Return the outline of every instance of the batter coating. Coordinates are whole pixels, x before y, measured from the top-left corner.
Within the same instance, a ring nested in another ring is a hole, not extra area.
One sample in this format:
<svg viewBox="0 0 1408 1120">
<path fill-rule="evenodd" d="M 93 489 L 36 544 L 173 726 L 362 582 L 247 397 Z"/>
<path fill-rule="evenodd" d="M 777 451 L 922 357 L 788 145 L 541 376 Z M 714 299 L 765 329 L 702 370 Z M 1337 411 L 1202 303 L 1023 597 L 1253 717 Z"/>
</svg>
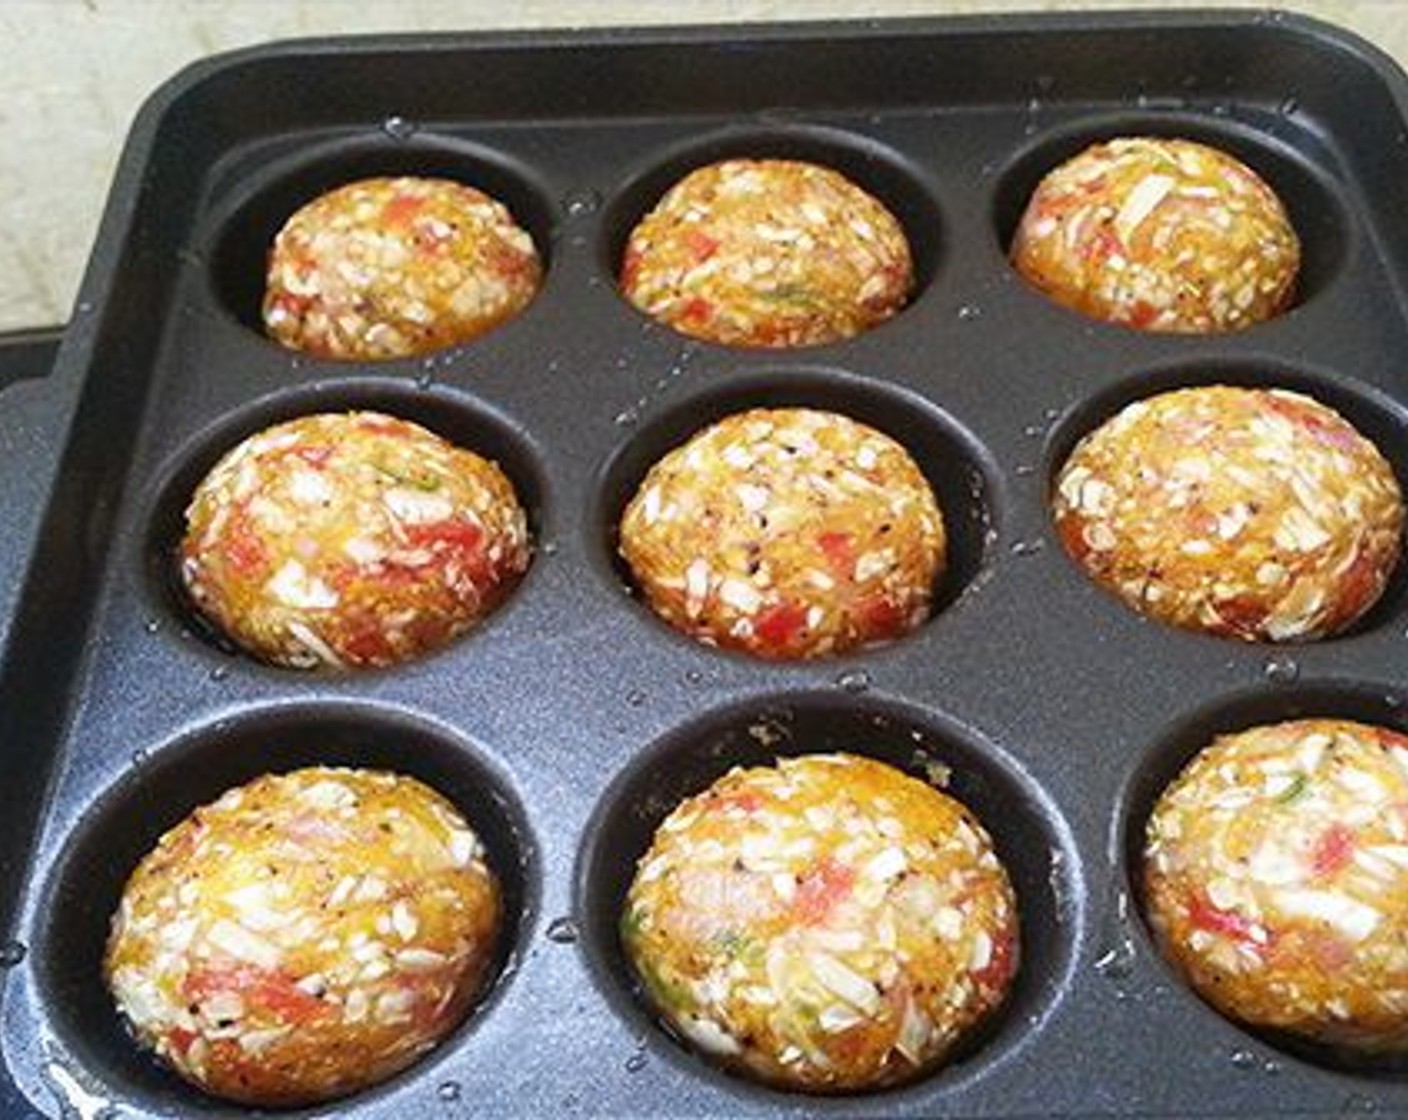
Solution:
<svg viewBox="0 0 1408 1120">
<path fill-rule="evenodd" d="M 1008 878 L 980 824 L 955 800 L 889 766 L 855 755 L 839 754 L 780 759 L 775 767 L 732 770 L 703 793 L 682 803 L 662 824 L 631 885 L 620 927 L 625 949 L 661 1015 L 678 1033 L 721 1062 L 787 1088 L 830 1091 L 876 1088 L 909 1079 L 942 1063 L 958 1042 L 1005 1001 L 1018 965 L 1019 941 L 1016 901 Z"/>
<path fill-rule="evenodd" d="M 1097 582 L 1146 615 L 1191 630 L 1252 641 L 1307 641 L 1348 628 L 1379 599 L 1399 557 L 1404 521 L 1403 498 L 1394 472 L 1378 450 L 1335 411 L 1301 394 L 1284 390 L 1210 386 L 1169 392 L 1132 404 L 1080 442 L 1059 473 L 1053 498 L 1055 525 L 1068 552 Z"/>
<path fill-rule="evenodd" d="M 626 298 L 640 310 L 685 334 L 718 343 L 756 347 L 803 347 L 847 339 L 883 322 L 903 307 L 915 282 L 908 243 L 899 222 L 880 202 L 837 172 L 815 164 L 787 160 L 731 159 L 695 170 L 671 188 L 631 233 L 624 255 L 620 285 Z"/>
<path fill-rule="evenodd" d="M 649 605 L 668 623 L 702 641 L 771 658 L 809 658 L 841 653 L 862 645 L 896 638 L 922 624 L 929 614 L 933 590 L 945 563 L 945 532 L 938 504 L 923 474 L 900 444 L 879 432 L 836 413 L 797 408 L 749 411 L 722 419 L 661 459 L 650 471 L 621 518 L 620 549 Z"/>
<path fill-rule="evenodd" d="M 530 561 L 527 520 L 509 481 L 494 463 L 455 446 L 415 424 L 373 412 L 307 415 L 249 437 L 223 457 L 199 485 L 186 512 L 187 530 L 179 550 L 180 576 L 193 604 L 228 637 L 259 658 L 284 666 L 353 668 L 390 665 L 442 646 L 486 616 L 514 586 Z"/>
<path fill-rule="evenodd" d="M 1206 333 L 1241 329 L 1279 314 L 1291 304 L 1300 263 L 1300 242 L 1277 195 L 1254 171 L 1225 152 L 1186 140 L 1137 136 L 1091 146 L 1047 175 L 1034 192 L 1010 246 L 1013 264 L 1029 282 L 1061 304 L 1095 318 L 1152 331 Z"/>
<path fill-rule="evenodd" d="M 1388 729 L 1334 719 L 1304 719 L 1221 736 L 1193 760 L 1161 797 L 1148 823 L 1144 873 L 1149 918 L 1165 952 L 1206 1000 L 1228 1016 L 1248 1024 L 1288 1031 L 1322 1043 L 1370 1052 L 1408 1051 L 1408 837 L 1408 737 Z"/>
<path fill-rule="evenodd" d="M 403 177 L 366 179 L 330 191 L 297 210 L 277 235 L 270 254 L 263 314 L 268 335 L 286 347 L 329 358 L 371 360 L 417 355 L 469 340 L 519 313 L 536 296 L 543 272 L 534 244 L 502 204 L 472 187 L 447 180 Z"/>
<path fill-rule="evenodd" d="M 259 1107 L 310 1104 L 367 1088 L 411 1064 L 459 1024 L 487 979 L 501 923 L 499 888 L 474 833 L 450 803 L 415 780 L 387 773 L 319 767 L 255 779 L 197 810 L 163 836 L 129 879 L 113 921 L 104 962 L 104 977 L 138 1041 L 182 1077 L 211 1094 Z"/>
</svg>

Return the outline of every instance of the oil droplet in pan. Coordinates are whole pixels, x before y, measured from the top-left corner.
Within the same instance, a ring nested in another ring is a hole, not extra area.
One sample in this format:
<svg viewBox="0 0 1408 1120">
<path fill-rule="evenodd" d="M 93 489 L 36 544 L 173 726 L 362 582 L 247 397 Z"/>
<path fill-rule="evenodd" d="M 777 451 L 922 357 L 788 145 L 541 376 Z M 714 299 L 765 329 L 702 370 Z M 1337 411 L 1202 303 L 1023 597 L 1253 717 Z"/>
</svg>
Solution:
<svg viewBox="0 0 1408 1120">
<path fill-rule="evenodd" d="M 1263 671 L 1266 679 L 1275 683 L 1289 684 L 1295 682 L 1299 675 L 1299 666 L 1294 659 L 1286 655 L 1276 655 L 1266 661 Z"/>
<path fill-rule="evenodd" d="M 20 941 L 10 941 L 0 945 L 0 969 L 15 967 L 23 961 L 27 952 L 27 947 Z"/>
<path fill-rule="evenodd" d="M 564 196 L 562 201 L 563 209 L 569 217 L 580 217 L 594 212 L 600 207 L 602 200 L 600 193 L 593 189 L 588 188 L 573 191 Z"/>
<path fill-rule="evenodd" d="M 1129 913 L 1130 901 L 1128 893 L 1122 889 L 1116 889 L 1106 913 L 1104 935 L 1101 941 L 1102 949 L 1094 964 L 1095 972 L 1104 979 L 1117 982 L 1127 979 L 1133 974 L 1135 962 L 1135 948 L 1129 925 Z"/>
<path fill-rule="evenodd" d="M 1110 980 L 1121 980 L 1129 978 L 1133 973 L 1134 955 L 1132 943 L 1121 940 L 1106 949 L 1096 961 L 1094 966 L 1097 973 L 1104 978 Z"/>
<path fill-rule="evenodd" d="M 437 1088 L 436 1095 L 441 1102 L 451 1103 L 460 1100 L 462 1095 L 462 1088 L 459 1082 L 451 1081 L 442 1082 Z"/>
<path fill-rule="evenodd" d="M 384 133 L 392 139 L 401 142 L 409 140 L 417 130 L 416 124 L 398 115 L 393 115 L 386 118 L 382 123 L 381 128 Z"/>
<path fill-rule="evenodd" d="M 579 929 L 575 919 L 570 916 L 562 916 L 552 920 L 545 931 L 545 935 L 549 941 L 560 944 L 573 944 L 579 939 Z"/>
<path fill-rule="evenodd" d="M 836 686 L 846 692 L 857 694 L 865 692 L 870 688 L 871 679 L 868 673 L 863 670 L 851 670 L 840 674 L 835 680 Z"/>
</svg>

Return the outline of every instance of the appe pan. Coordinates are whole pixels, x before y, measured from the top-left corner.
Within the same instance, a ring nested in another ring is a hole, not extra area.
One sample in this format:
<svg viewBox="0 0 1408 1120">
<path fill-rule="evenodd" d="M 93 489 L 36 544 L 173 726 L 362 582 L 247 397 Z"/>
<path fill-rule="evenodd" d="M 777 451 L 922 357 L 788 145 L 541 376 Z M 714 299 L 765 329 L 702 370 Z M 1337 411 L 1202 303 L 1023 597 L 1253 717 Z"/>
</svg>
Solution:
<svg viewBox="0 0 1408 1120">
<path fill-rule="evenodd" d="M 1079 436 L 1121 404 L 1173 384 L 1277 382 L 1319 394 L 1376 439 L 1408 481 L 1407 103 L 1403 75 L 1374 48 L 1326 25 L 1269 11 L 991 17 L 721 28 L 335 39 L 271 45 L 198 63 L 157 92 L 135 124 L 54 376 L 5 390 L 0 439 L 11 473 L 0 499 L 0 736 L 7 810 L 0 816 L 1 1108 L 16 1115 L 243 1116 L 163 1073 L 124 1038 L 97 974 L 106 922 L 126 873 L 162 830 L 234 781 L 316 760 L 392 766 L 429 779 L 472 813 L 515 903 L 499 981 L 463 1028 L 421 1064 L 377 1089 L 312 1113 L 355 1117 L 578 1114 L 967 1116 L 1343 1114 L 1358 1108 L 1408 1112 L 1408 1085 L 1394 1068 L 1350 1068 L 1241 1030 L 1199 1003 L 1154 952 L 1132 886 L 1130 856 L 1153 797 L 1177 766 L 1217 731 L 1300 713 L 1343 714 L 1408 728 L 1405 574 L 1355 633 L 1319 645 L 1272 650 L 1177 632 L 1135 618 L 1065 559 L 1045 514 L 1050 475 Z M 992 833 L 1019 889 L 1027 960 L 1009 1009 L 959 1062 L 916 1084 L 879 1095 L 826 1098 L 782 1094 L 718 1072 L 656 1027 L 629 987 L 613 926 L 633 862 L 667 808 L 735 762 L 832 747 L 865 751 L 920 773 L 938 762 Z M 538 547 L 531 573 L 507 605 L 466 639 L 413 665 L 357 676 L 301 675 L 253 664 L 200 634 L 171 591 L 167 558 L 190 487 L 221 451 L 258 427 L 308 410 L 373 405 L 419 420 L 499 458 L 528 502 Z M 614 558 L 613 521 L 649 462 L 707 419 L 763 402 L 832 406 L 874 423 L 909 444 L 948 512 L 956 561 L 933 622 L 892 647 L 820 663 L 768 665 L 701 647 L 667 630 L 631 598 Z M 1232 337 L 1153 337 L 1090 322 L 1045 302 L 1011 273 L 1003 251 L 1024 200 L 1044 170 L 1089 141 L 1135 130 L 1201 137 L 1249 159 L 1285 198 L 1306 245 L 1302 297 L 1287 315 Z M 921 280 L 911 307 L 865 337 L 795 353 L 740 351 L 688 341 L 638 315 L 615 294 L 614 271 L 629 225 L 684 168 L 734 153 L 797 156 L 835 165 L 885 200 L 906 224 Z M 535 236 L 549 269 L 543 292 L 520 318 L 472 343 L 421 359 L 367 365 L 321 361 L 283 351 L 255 330 L 262 257 L 273 230 L 301 200 L 356 175 L 397 172 L 460 175 L 504 199 Z"/>
</svg>

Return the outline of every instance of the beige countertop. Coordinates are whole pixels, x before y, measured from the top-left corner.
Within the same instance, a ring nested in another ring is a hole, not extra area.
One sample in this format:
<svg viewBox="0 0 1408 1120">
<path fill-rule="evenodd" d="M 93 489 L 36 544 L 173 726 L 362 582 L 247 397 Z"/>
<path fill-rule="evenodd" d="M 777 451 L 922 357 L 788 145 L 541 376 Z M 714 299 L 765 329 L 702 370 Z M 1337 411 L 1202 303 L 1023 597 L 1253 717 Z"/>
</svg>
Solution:
<svg viewBox="0 0 1408 1120">
<path fill-rule="evenodd" d="M 703 0 L 691 5 L 624 0 L 499 0 L 130 0 L 6 0 L 0 7 L 0 306 L 0 330 L 65 321 L 68 316 L 120 148 L 135 110 L 154 88 L 188 62 L 211 53 L 284 37 L 378 31 L 459 30 L 932 15 L 1021 10 L 1205 7 L 1267 8 L 1266 3 L 1064 2 L 1032 0 L 1019 4 L 944 0 Z M 1408 64 L 1408 23 L 1403 0 L 1283 0 L 1277 7 L 1313 15 L 1353 30 Z"/>
</svg>

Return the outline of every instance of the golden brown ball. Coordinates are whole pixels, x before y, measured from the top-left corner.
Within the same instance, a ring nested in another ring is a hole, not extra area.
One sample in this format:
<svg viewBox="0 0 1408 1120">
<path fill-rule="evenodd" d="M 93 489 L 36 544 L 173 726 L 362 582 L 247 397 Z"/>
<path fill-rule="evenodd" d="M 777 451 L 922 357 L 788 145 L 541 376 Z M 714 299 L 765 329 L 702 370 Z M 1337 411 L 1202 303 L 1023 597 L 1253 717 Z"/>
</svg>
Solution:
<svg viewBox="0 0 1408 1120">
<path fill-rule="evenodd" d="M 936 583 L 944 569 L 946 539 L 941 511 L 927 480 L 902 446 L 887 435 L 841 415 L 813 409 L 756 409 L 721 419 L 666 455 L 652 468 L 627 507 L 620 525 L 620 550 L 647 602 L 667 623 L 703 641 L 769 658 L 810 658 L 836 654 L 903 635 L 927 620 Z"/>
<path fill-rule="evenodd" d="M 1279 314 L 1292 303 L 1300 261 L 1300 241 L 1277 194 L 1248 166 L 1221 150 L 1187 140 L 1135 136 L 1095 144 L 1048 174 L 1037 187 L 1016 230 L 1010 254 L 1018 273 L 1059 303 L 1097 319 L 1153 331 L 1204 333 L 1241 329 Z"/>
<path fill-rule="evenodd" d="M 1399 483 L 1380 451 L 1334 410 L 1302 394 L 1278 389 L 1209 386 L 1164 393 L 1131 405 L 1082 440 L 1058 473 L 1053 496 L 1054 523 L 1069 554 L 1100 584 L 1149 617 L 1188 629 L 1251 641 L 1307 641 L 1347 629 L 1379 599 L 1399 558 L 1405 511 Z"/>
<path fill-rule="evenodd" d="M 268 335 L 286 347 L 323 357 L 362 360 L 404 358 L 468 341 L 517 314 L 536 296 L 543 271 L 534 243 L 503 205 L 472 186 L 441 179 L 402 177 L 366 179 L 342 186 L 316 198 L 294 213 L 276 236 L 269 258 L 263 317 Z"/>
<path fill-rule="evenodd" d="M 781 758 L 776 766 L 734 770 L 669 814 L 637 868 L 620 925 L 626 952 L 656 1008 L 672 1029 L 720 1062 L 785 1088 L 821 1091 L 873 1089 L 911 1079 L 935 1068 L 1006 999 L 1018 966 L 1019 936 L 1015 895 L 985 831 L 959 802 L 888 765 L 853 754 Z"/>
<path fill-rule="evenodd" d="M 487 981 L 502 922 L 499 886 L 474 832 L 452 805 L 414 779 L 380 772 L 319 767 L 255 779 L 197 810 L 164 835 L 131 875 L 113 920 L 103 968 L 115 1001 L 139 1042 L 188 1081 L 211 1094 L 256 1106 L 276 1107 L 315 1103 L 364 1089 L 403 1069 L 429 1050 L 460 1022 Z"/>
<path fill-rule="evenodd" d="M 802 347 L 843 340 L 878 325 L 902 309 L 915 283 L 909 246 L 900 223 L 879 201 L 836 171 L 812 163 L 773 159 L 731 159 L 695 170 L 672 187 L 630 235 L 623 259 L 621 285 L 625 297 L 642 311 L 685 334 L 718 343 L 756 347 Z"/>
<path fill-rule="evenodd" d="M 221 459 L 197 487 L 186 513 L 187 529 L 179 548 L 180 578 L 194 606 L 223 633 L 255 656 L 283 666 L 353 668 L 392 665 L 442 646 L 480 621 L 508 594 L 530 562 L 526 516 L 508 479 L 493 463 L 410 422 L 373 412 L 310 415 L 277 425 L 244 440 Z"/>
<path fill-rule="evenodd" d="M 1262 726 L 1219 737 L 1190 763 L 1161 796 L 1148 823 L 1143 865 L 1148 915 L 1163 948 L 1201 996 L 1226 1015 L 1249 1025 L 1286 1031 L 1329 1046 L 1369 1052 L 1408 1051 L 1408 947 L 1402 934 L 1408 923 L 1408 737 L 1390 729 L 1323 717 Z"/>
</svg>

